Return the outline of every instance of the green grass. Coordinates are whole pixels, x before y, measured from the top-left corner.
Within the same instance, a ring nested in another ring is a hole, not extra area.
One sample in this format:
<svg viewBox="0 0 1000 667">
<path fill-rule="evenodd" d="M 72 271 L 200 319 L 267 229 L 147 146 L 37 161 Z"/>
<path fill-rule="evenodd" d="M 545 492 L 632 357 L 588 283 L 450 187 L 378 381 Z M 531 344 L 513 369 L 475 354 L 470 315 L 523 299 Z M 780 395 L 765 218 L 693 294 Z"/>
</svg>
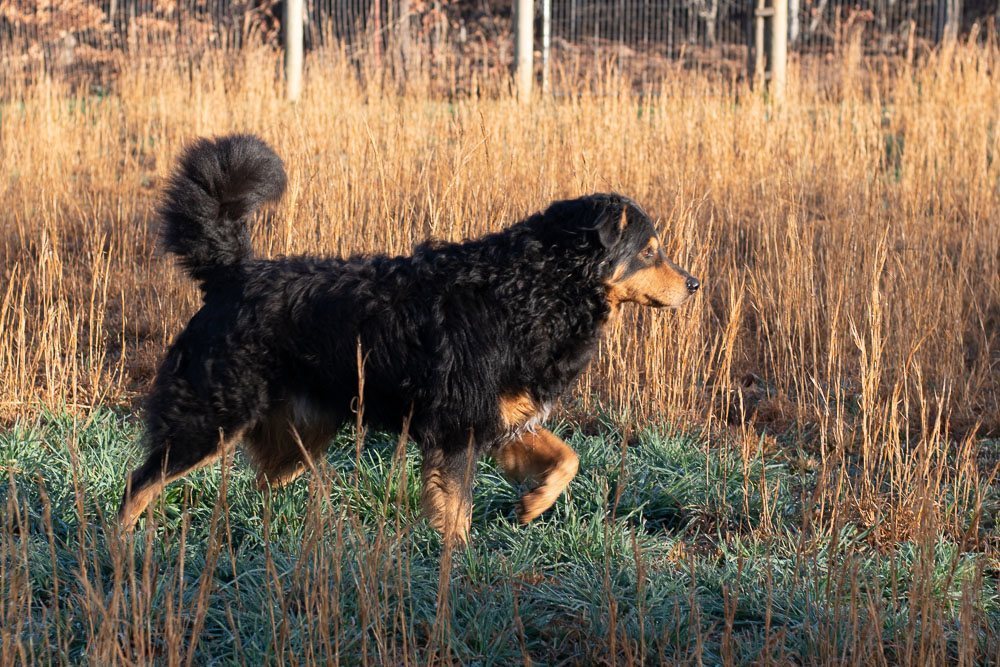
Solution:
<svg viewBox="0 0 1000 667">
<path fill-rule="evenodd" d="M 489 461 L 478 466 L 471 548 L 446 556 L 444 586 L 440 585 L 442 542 L 418 517 L 419 476 L 413 449 L 398 472 L 395 436 L 374 434 L 356 463 L 353 433 L 343 432 L 320 470 L 267 497 L 254 486 L 253 473 L 239 454 L 225 479 L 217 466 L 169 486 L 155 512 L 157 525 L 123 544 L 109 526 L 127 472 L 138 460 L 136 420 L 101 410 L 84 422 L 52 414 L 0 434 L 0 646 L 0 662 L 131 662 L 192 657 L 197 665 L 299 661 L 390 664 L 435 658 L 485 665 L 585 663 L 614 661 L 744 663 L 767 658 L 781 662 L 918 661 L 923 638 L 934 637 L 927 654 L 952 660 L 969 632 L 980 657 L 996 654 L 1000 614 L 996 581 L 983 557 L 941 537 L 879 549 L 849 523 L 821 532 L 805 516 L 816 474 L 795 469 L 778 456 L 749 459 L 694 435 L 644 430 L 623 448 L 622 435 L 608 424 L 588 429 L 565 423 L 557 429 L 581 455 L 581 473 L 552 510 L 526 528 L 516 525 L 513 510 L 518 493 Z"/>
</svg>

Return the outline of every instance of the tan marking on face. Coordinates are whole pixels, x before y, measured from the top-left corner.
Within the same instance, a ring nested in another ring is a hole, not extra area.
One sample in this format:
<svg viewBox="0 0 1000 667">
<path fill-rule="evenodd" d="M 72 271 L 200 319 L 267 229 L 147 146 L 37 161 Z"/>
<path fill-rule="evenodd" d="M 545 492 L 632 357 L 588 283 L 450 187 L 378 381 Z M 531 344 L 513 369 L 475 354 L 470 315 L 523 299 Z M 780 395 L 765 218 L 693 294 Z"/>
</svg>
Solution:
<svg viewBox="0 0 1000 667">
<path fill-rule="evenodd" d="M 627 266 L 623 263 L 616 266 L 609 280 L 609 284 L 614 284 L 619 282 L 622 278 L 627 270 Z"/>
<path fill-rule="evenodd" d="M 651 249 L 656 257 L 655 262 L 626 276 L 624 265 L 619 266 L 607 282 L 609 302 L 613 308 L 624 302 L 630 302 L 657 307 L 679 307 L 691 296 L 686 284 L 687 275 L 676 265 L 665 257 L 658 240 L 654 235 L 641 252 Z"/>
<path fill-rule="evenodd" d="M 523 482 L 530 479 L 537 482 L 537 486 L 521 498 L 518 509 L 518 519 L 524 525 L 548 510 L 578 472 L 579 458 L 572 448 L 548 430 L 541 428 L 533 432 L 526 433 L 501 447 L 494 456 L 507 477 L 517 482 Z"/>
<path fill-rule="evenodd" d="M 535 402 L 531 397 L 524 393 L 502 396 L 500 400 L 500 412 L 503 423 L 507 429 L 515 429 L 523 425 L 535 416 L 538 411 L 538 407 Z"/>
</svg>

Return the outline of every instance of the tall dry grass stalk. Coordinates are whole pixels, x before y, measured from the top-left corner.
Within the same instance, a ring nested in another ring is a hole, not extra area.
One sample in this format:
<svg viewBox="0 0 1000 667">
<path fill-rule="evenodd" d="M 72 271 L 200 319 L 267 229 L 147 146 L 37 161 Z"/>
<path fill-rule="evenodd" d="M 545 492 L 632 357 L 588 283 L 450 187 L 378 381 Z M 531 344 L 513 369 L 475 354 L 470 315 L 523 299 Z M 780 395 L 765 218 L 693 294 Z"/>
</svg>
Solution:
<svg viewBox="0 0 1000 667">
<path fill-rule="evenodd" d="M 238 130 L 262 134 L 285 159 L 291 183 L 283 203 L 256 226 L 260 254 L 406 252 L 427 237 L 456 240 L 501 228 L 559 198 L 612 189 L 628 193 L 656 217 L 671 254 L 706 285 L 695 302 L 676 312 L 630 311 L 613 327 L 591 372 L 583 379 L 568 407 L 591 411 L 596 398 L 623 422 L 676 422 L 703 428 L 719 445 L 740 448 L 748 475 L 756 457 L 781 445 L 788 456 L 819 475 L 806 512 L 816 536 L 835 536 L 847 521 L 861 526 L 864 538 L 880 546 L 908 538 L 925 545 L 946 534 L 968 549 L 995 553 L 995 536 L 982 528 L 982 496 L 996 464 L 976 451 L 979 435 L 1000 436 L 1000 55 L 991 45 L 947 48 L 918 66 L 818 94 L 806 81 L 794 83 L 780 107 L 742 87 L 718 87 L 683 71 L 653 94 L 637 95 L 615 80 L 527 106 L 505 95 L 444 101 L 413 82 L 404 94 L 359 85 L 351 69 L 333 57 L 313 59 L 303 100 L 293 107 L 282 99 L 274 56 L 248 52 L 240 62 L 207 60 L 182 68 L 144 60 L 125 65 L 111 95 L 77 94 L 53 79 L 0 91 L 0 271 L 0 413 L 8 420 L 46 408 L 84 412 L 99 404 L 131 402 L 145 387 L 165 346 L 198 306 L 197 290 L 156 249 L 155 202 L 160 185 L 182 146 L 195 137 Z M 373 557 L 373 571 L 405 579 L 380 552 Z M 902 661 L 917 662 L 934 646 L 913 645 Z M 880 601 L 862 599 L 855 610 L 878 615 Z M 313 609 L 325 619 L 337 609 Z"/>
</svg>

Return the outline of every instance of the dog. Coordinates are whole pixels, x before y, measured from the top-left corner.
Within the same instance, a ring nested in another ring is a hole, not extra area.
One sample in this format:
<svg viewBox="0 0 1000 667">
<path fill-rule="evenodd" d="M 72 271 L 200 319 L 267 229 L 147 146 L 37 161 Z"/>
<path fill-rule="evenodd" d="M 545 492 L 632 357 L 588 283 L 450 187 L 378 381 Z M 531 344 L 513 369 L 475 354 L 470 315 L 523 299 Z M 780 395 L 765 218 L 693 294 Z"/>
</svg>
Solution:
<svg viewBox="0 0 1000 667">
<path fill-rule="evenodd" d="M 452 543 L 466 543 L 471 521 L 471 472 L 479 455 L 493 456 L 510 480 L 535 482 L 516 507 L 519 521 L 526 524 L 550 508 L 578 471 L 578 455 L 543 425 L 553 405 L 588 365 L 612 316 L 628 301 L 652 307 L 679 307 L 699 289 L 699 281 L 668 259 L 649 216 L 633 200 L 618 194 L 596 194 L 558 202 L 503 231 L 459 243 L 427 242 L 409 256 L 289 257 L 267 260 L 253 257 L 247 220 L 262 204 L 280 199 L 287 181 L 282 160 L 264 141 L 250 134 L 195 141 L 183 155 L 166 188 L 160 212 L 163 244 L 200 287 L 204 303 L 170 347 L 156 375 L 144 414 L 146 461 L 129 476 L 119 513 L 120 523 L 129 531 L 166 484 L 217 459 L 240 441 L 257 469 L 261 488 L 279 487 L 298 477 L 311 457 L 321 456 L 338 430 L 356 415 L 360 387 L 364 422 L 379 429 L 399 431 L 404 424 L 422 452 L 422 512 L 431 525 Z"/>
</svg>

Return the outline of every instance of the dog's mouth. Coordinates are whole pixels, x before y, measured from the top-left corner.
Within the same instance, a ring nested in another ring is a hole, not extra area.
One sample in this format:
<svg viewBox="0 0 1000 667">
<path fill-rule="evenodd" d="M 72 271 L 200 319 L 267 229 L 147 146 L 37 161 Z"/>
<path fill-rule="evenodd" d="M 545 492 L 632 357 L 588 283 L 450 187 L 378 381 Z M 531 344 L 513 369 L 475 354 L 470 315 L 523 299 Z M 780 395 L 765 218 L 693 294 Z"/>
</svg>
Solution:
<svg viewBox="0 0 1000 667">
<path fill-rule="evenodd" d="M 661 297 L 648 296 L 637 302 L 642 305 L 658 309 L 666 308 L 671 309 L 678 309 L 687 303 L 693 295 L 690 293 L 686 293 L 675 296 Z"/>
</svg>

